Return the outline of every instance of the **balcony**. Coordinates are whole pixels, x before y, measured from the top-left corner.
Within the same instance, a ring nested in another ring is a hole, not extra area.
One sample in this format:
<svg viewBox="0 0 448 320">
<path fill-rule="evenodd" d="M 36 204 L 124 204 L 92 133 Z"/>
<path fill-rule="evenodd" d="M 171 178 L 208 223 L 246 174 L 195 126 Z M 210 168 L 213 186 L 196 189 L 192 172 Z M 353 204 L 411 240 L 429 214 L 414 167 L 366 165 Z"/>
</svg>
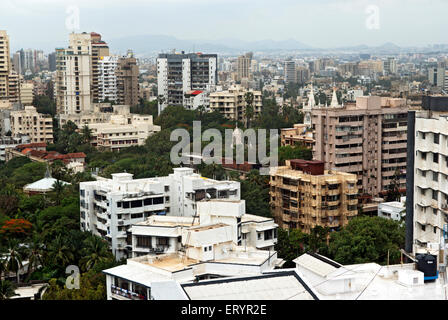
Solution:
<svg viewBox="0 0 448 320">
<path fill-rule="evenodd" d="M 117 287 L 118 286 L 111 285 L 111 292 L 117 299 L 122 300 L 148 300 L 146 296 L 132 291 Z"/>
</svg>

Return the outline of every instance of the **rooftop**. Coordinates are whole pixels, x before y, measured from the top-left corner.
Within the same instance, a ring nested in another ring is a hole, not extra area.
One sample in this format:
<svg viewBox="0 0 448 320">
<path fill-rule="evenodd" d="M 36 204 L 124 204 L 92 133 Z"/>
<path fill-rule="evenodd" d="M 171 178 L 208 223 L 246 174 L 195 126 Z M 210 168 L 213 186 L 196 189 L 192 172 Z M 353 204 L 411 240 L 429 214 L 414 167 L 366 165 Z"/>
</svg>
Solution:
<svg viewBox="0 0 448 320">
<path fill-rule="evenodd" d="M 284 300 L 288 299 L 295 300 L 318 300 L 314 294 L 295 271 L 283 271 L 281 272 L 269 273 L 258 276 L 236 277 L 185 284 L 181 285 L 190 300 Z"/>
</svg>

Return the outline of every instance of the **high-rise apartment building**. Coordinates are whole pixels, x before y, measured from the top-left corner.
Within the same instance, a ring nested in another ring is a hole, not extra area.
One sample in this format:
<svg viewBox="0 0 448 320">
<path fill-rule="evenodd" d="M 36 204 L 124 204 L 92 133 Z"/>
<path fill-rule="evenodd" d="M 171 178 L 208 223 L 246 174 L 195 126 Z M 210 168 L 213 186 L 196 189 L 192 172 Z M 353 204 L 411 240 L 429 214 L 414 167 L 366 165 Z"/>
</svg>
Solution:
<svg viewBox="0 0 448 320">
<path fill-rule="evenodd" d="M 336 170 L 356 174 L 358 178 L 358 187 L 362 193 L 376 196 L 387 189 L 393 179 L 397 177 L 400 181 L 401 187 L 405 187 L 407 132 L 407 115 L 408 109 L 405 99 L 372 96 L 367 97 L 358 97 L 355 103 L 348 103 L 343 106 L 329 107 L 319 106 L 312 108 L 312 127 L 315 133 L 314 159 L 324 161 L 326 170 Z"/>
<path fill-rule="evenodd" d="M 237 80 L 241 82 L 244 79 L 249 80 L 251 77 L 251 71 L 250 73 L 251 66 L 251 62 L 253 54 L 252 53 L 248 53 L 246 54 L 238 57 L 237 66 Z"/>
<path fill-rule="evenodd" d="M 215 91 L 218 79 L 217 65 L 218 59 L 216 54 L 210 54 L 194 53 L 186 54 L 183 53 L 179 54 L 159 54 L 157 61 L 157 75 L 158 87 L 159 109 L 159 114 L 169 105 L 173 105 L 184 106 L 184 98 L 186 93 L 196 90 L 211 92 Z"/>
<path fill-rule="evenodd" d="M 132 246 L 130 228 L 137 223 L 153 215 L 163 215 L 185 217 L 191 217 L 197 215 L 197 202 L 207 198 L 214 199 L 240 200 L 240 183 L 232 181 L 218 181 L 204 178 L 199 175 L 193 173 L 193 169 L 187 168 L 175 168 L 174 173 L 164 177 L 141 179 L 133 179 L 133 175 L 128 173 L 113 174 L 111 179 L 103 179 L 91 182 L 80 182 L 80 200 L 81 230 L 91 232 L 108 240 L 117 259 L 124 257 L 131 251 L 126 248 Z"/>
<path fill-rule="evenodd" d="M 308 233 L 317 226 L 328 227 L 331 231 L 335 231 L 347 224 L 349 220 L 357 215 L 358 189 L 356 185 L 357 179 L 356 175 L 337 171 L 324 171 L 324 162 L 318 161 L 294 160 L 286 160 L 286 166 L 271 169 L 270 178 L 270 202 L 274 212 L 274 219 L 279 226 L 286 229 L 299 229 L 303 232 Z"/>
<path fill-rule="evenodd" d="M 9 75 L 11 68 L 10 63 L 10 50 L 9 37 L 5 30 L 0 30 L 0 99 L 4 99 L 4 100 L 8 99 L 9 95 Z"/>
<path fill-rule="evenodd" d="M 58 113 L 67 114 L 78 114 L 91 111 L 91 102 L 92 98 L 91 94 L 92 78 L 92 45 L 91 34 L 85 33 L 76 34 L 72 32 L 69 36 L 69 47 L 66 49 L 56 49 L 56 58 L 57 70 L 55 88 L 57 98 L 56 101 Z"/>
<path fill-rule="evenodd" d="M 445 68 L 439 67 L 435 67 L 437 68 L 430 68 L 428 71 L 428 79 L 431 85 L 436 86 L 434 87 L 444 88 L 445 80 Z"/>
<path fill-rule="evenodd" d="M 285 61 L 284 66 L 284 77 L 285 83 L 289 84 L 290 83 L 297 83 L 297 78 L 296 65 L 294 61 Z"/>
<path fill-rule="evenodd" d="M 99 78 L 101 75 L 99 68 L 99 64 L 102 58 L 110 55 L 109 50 L 107 43 L 103 41 L 101 35 L 92 31 L 91 36 L 91 46 L 92 50 L 91 55 L 91 72 L 92 78 L 91 87 L 92 101 L 95 103 L 100 102 L 99 93 Z"/>
<path fill-rule="evenodd" d="M 128 56 L 118 58 L 117 68 L 116 70 L 118 103 L 124 105 L 128 105 L 133 106 L 139 104 L 139 85 L 138 81 L 139 77 L 139 68 L 137 64 L 137 60 L 134 56 L 133 58 L 133 54 L 130 50 L 127 55 Z"/>
<path fill-rule="evenodd" d="M 108 100 L 110 102 L 118 102 L 117 72 L 118 61 L 118 57 L 114 56 L 103 56 L 98 62 L 98 74 L 99 72 L 98 81 L 98 102 L 104 102 Z"/>
<path fill-rule="evenodd" d="M 386 73 L 389 75 L 393 75 L 397 74 L 398 71 L 397 66 L 397 62 L 395 58 L 393 57 L 388 57 L 387 60 L 385 60 L 383 64 L 385 73 Z"/>
<path fill-rule="evenodd" d="M 250 92 L 253 96 L 253 101 L 252 105 L 253 109 L 253 117 L 256 118 L 261 114 L 262 108 L 262 92 L 260 91 L 247 90 L 238 85 L 235 85 L 224 91 L 215 92 L 210 94 L 210 111 L 217 111 L 224 115 L 227 119 L 244 122 L 246 119 L 246 108 L 247 104 L 246 99 L 246 94 Z"/>
<path fill-rule="evenodd" d="M 409 111 L 407 140 L 408 146 L 407 158 L 408 162 L 407 176 L 406 219 L 406 251 L 414 254 L 425 253 L 429 250 L 432 255 L 439 255 L 440 243 L 443 243 L 442 238 L 448 241 L 448 98 L 441 96 L 423 96 L 422 101 L 422 111 Z"/>
<path fill-rule="evenodd" d="M 56 54 L 57 53 L 53 52 L 48 55 L 48 59 L 49 71 L 54 72 L 52 71 L 56 71 Z"/>
</svg>

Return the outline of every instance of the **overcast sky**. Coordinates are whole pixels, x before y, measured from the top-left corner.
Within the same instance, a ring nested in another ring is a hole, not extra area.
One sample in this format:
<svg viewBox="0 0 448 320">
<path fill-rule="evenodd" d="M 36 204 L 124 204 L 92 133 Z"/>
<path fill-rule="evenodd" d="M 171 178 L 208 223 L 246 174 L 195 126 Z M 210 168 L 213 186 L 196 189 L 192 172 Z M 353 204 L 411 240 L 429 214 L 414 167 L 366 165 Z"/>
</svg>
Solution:
<svg viewBox="0 0 448 320">
<path fill-rule="evenodd" d="M 11 39 L 12 51 L 21 48 L 49 48 L 67 46 L 69 27 L 77 24 L 72 13 L 79 9 L 79 31 L 95 31 L 102 34 L 105 40 L 135 35 L 168 35 L 187 40 L 218 40 L 228 38 L 244 40 L 261 40 L 268 39 L 279 40 L 294 39 L 314 47 L 326 48 L 361 44 L 380 45 L 390 41 L 401 46 L 423 46 L 436 43 L 448 43 L 448 0 L 0 0 L 0 30 L 6 29 Z"/>
</svg>

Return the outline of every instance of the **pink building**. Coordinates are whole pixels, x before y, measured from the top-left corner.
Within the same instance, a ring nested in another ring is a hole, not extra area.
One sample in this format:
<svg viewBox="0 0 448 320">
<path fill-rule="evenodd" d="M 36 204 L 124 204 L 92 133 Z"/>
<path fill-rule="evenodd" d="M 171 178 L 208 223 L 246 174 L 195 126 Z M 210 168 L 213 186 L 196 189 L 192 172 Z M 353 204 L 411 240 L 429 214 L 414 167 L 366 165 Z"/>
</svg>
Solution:
<svg viewBox="0 0 448 320">
<path fill-rule="evenodd" d="M 400 170 L 400 183 L 404 189 L 406 181 L 407 124 L 408 107 L 405 99 L 373 96 L 358 97 L 356 103 L 348 104 L 344 106 L 331 107 L 313 107 L 312 112 L 312 124 L 315 134 L 315 145 L 313 149 L 314 159 L 324 161 L 326 170 L 335 170 L 357 174 L 360 193 L 376 197 L 387 188 L 394 177 L 396 170 Z"/>
</svg>

